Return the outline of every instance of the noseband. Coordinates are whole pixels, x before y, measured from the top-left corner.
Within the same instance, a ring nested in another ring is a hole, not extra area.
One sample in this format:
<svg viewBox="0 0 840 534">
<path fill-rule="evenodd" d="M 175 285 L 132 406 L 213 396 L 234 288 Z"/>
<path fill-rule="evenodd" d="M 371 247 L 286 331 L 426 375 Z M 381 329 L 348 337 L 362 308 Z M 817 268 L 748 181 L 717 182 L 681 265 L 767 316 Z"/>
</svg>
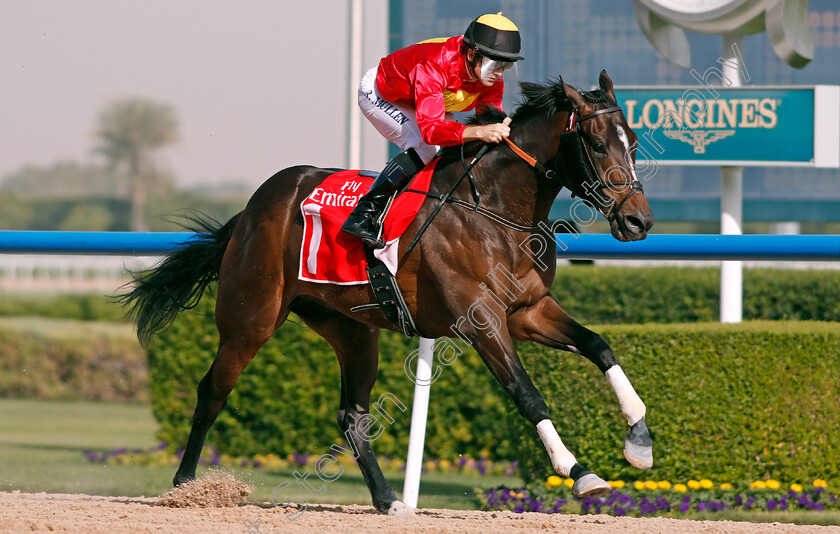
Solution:
<svg viewBox="0 0 840 534">
<path fill-rule="evenodd" d="M 578 109 L 574 107 L 569 116 L 564 133 L 559 134 L 559 152 L 545 164 L 541 164 L 534 158 L 506 139 L 512 150 L 540 173 L 550 180 L 556 180 L 561 171 L 566 176 L 582 175 L 585 180 L 575 184 L 563 184 L 571 190 L 573 197 L 580 197 L 597 208 L 610 223 L 615 219 L 624 203 L 637 192 L 643 191 L 641 182 L 632 179 L 616 181 L 604 181 L 600 180 L 588 149 L 583 141 L 580 123 L 603 114 L 623 111 L 620 107 L 612 106 L 578 117 Z M 630 192 L 618 203 L 604 193 L 604 189 L 621 190 L 630 187 Z"/>
</svg>

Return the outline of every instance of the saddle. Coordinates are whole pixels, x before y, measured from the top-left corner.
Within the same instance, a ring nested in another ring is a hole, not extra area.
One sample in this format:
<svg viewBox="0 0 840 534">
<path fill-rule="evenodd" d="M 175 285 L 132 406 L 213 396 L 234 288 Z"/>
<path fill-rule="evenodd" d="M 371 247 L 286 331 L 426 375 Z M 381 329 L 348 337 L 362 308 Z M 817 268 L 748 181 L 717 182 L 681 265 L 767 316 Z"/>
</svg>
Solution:
<svg viewBox="0 0 840 534">
<path fill-rule="evenodd" d="M 305 281 L 341 285 L 370 284 L 378 302 L 354 307 L 353 312 L 380 308 L 397 330 L 410 337 L 419 335 L 395 279 L 398 266 L 399 239 L 415 218 L 425 199 L 437 159 L 433 161 L 415 176 L 410 183 L 411 189 L 406 189 L 393 200 L 383 222 L 383 236 L 387 245 L 381 249 L 373 249 L 364 245 L 362 241 L 341 232 L 341 226 L 360 198 L 369 188 L 376 174 L 368 171 L 338 171 L 326 177 L 300 205 L 303 218 L 303 231 L 298 279 Z"/>
</svg>

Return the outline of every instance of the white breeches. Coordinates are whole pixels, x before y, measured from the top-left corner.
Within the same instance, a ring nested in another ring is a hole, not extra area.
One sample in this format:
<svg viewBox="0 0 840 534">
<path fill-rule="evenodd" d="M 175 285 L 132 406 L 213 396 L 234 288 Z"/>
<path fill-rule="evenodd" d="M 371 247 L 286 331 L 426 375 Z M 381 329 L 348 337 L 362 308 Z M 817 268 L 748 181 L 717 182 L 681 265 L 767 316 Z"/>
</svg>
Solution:
<svg viewBox="0 0 840 534">
<path fill-rule="evenodd" d="M 404 150 L 411 148 L 415 150 L 424 163 L 431 161 L 437 152 L 439 147 L 425 143 L 422 138 L 413 107 L 402 103 L 392 103 L 380 97 L 376 88 L 376 79 L 378 67 L 374 67 L 365 74 L 360 83 L 358 94 L 359 105 L 364 115 L 373 125 L 380 134 Z M 455 120 L 451 113 L 446 113 L 447 120 Z"/>
</svg>

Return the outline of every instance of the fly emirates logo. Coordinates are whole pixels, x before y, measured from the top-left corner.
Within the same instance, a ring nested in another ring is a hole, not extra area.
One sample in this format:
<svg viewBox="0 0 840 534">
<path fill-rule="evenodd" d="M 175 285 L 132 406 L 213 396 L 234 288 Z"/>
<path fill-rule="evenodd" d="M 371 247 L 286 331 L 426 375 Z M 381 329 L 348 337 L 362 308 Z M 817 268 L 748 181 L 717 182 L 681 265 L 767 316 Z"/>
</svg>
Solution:
<svg viewBox="0 0 840 534">
<path fill-rule="evenodd" d="M 673 100 L 650 99 L 642 103 L 638 100 L 625 100 L 628 122 L 631 128 L 662 129 L 662 133 L 669 138 L 690 144 L 696 154 L 704 154 L 708 145 L 721 139 L 734 135 L 739 128 L 774 128 L 778 123 L 777 110 L 781 103 L 780 99 L 768 98 L 743 98 L 721 99 L 688 98 Z"/>
</svg>

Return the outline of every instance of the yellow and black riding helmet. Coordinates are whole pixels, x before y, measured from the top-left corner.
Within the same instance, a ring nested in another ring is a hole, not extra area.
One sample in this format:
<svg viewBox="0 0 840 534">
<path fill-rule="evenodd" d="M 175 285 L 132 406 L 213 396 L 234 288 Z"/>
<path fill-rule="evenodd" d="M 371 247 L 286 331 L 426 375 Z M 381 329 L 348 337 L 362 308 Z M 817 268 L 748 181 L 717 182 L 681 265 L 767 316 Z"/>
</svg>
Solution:
<svg viewBox="0 0 840 534">
<path fill-rule="evenodd" d="M 500 12 L 495 14 L 485 14 L 472 21 L 465 32 L 463 41 L 466 46 L 493 60 L 512 63 L 516 61 L 524 59 L 519 53 L 521 48 L 521 39 L 517 26 Z"/>
</svg>

